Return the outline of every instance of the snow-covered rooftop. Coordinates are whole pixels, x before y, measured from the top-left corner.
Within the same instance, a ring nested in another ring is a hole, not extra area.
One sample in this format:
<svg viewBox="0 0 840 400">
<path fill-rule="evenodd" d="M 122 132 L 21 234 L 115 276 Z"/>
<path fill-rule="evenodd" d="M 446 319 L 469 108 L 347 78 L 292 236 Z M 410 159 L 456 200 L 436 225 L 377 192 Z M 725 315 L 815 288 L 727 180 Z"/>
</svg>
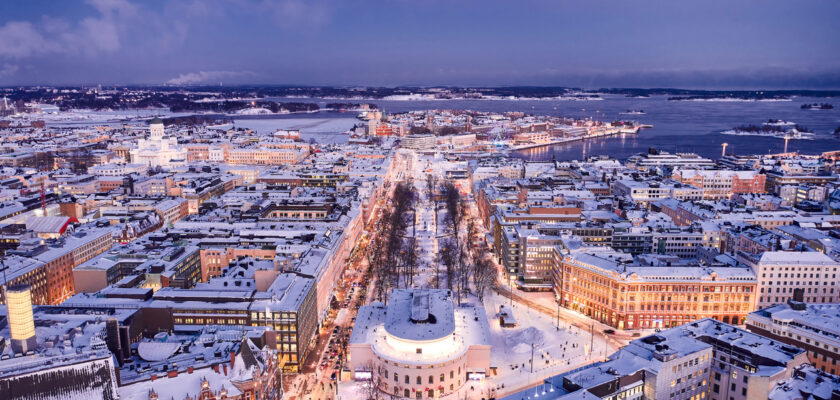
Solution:
<svg viewBox="0 0 840 400">
<path fill-rule="evenodd" d="M 455 329 L 453 303 L 450 291 L 441 289 L 398 289 L 391 292 L 390 299 L 386 314 L 385 329 L 389 334 L 402 339 L 421 341 L 435 340 L 452 334 Z"/>
<path fill-rule="evenodd" d="M 360 308 L 350 340 L 351 345 L 371 345 L 376 353 L 381 357 L 401 362 L 423 364 L 445 362 L 463 354 L 472 346 L 490 346 L 489 324 L 483 308 L 469 303 L 454 307 L 449 290 L 431 289 L 399 289 L 392 292 L 388 307 L 378 301 Z M 426 317 L 425 322 L 412 322 L 412 317 Z"/>
</svg>

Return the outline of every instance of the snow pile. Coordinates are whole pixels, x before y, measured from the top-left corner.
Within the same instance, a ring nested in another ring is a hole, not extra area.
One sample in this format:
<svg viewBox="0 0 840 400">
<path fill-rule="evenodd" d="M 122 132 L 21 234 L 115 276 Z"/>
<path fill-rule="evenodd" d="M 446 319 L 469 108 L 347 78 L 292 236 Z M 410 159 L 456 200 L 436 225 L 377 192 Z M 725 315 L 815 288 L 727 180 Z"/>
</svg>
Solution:
<svg viewBox="0 0 840 400">
<path fill-rule="evenodd" d="M 512 351 L 516 353 L 526 353 L 530 351 L 531 351 L 532 347 L 524 343 L 520 343 L 518 344 L 512 348 Z"/>
<path fill-rule="evenodd" d="M 516 353 L 521 353 L 530 352 L 532 344 L 539 348 L 544 345 L 544 335 L 542 331 L 534 327 L 528 327 L 506 336 L 504 340 L 506 347 L 511 349 Z"/>
<path fill-rule="evenodd" d="M 270 110 L 265 108 L 260 108 L 254 107 L 256 108 L 247 108 L 236 111 L 236 114 L 243 115 L 263 115 L 272 114 L 274 113 Z"/>
<path fill-rule="evenodd" d="M 180 343 L 174 342 L 141 342 L 138 346 L 138 354 L 143 360 L 150 361 L 162 361 L 172 356 L 180 347 Z"/>
</svg>

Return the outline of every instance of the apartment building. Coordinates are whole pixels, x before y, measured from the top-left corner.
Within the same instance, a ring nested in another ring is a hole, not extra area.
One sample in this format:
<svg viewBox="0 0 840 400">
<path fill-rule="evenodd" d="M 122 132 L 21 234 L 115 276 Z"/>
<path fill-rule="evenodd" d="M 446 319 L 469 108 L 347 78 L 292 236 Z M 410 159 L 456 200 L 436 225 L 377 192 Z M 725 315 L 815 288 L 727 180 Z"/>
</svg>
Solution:
<svg viewBox="0 0 840 400">
<path fill-rule="evenodd" d="M 28 284 L 31 288 L 33 304 L 58 304 L 75 293 L 74 281 L 72 276 L 74 268 L 111 248 L 113 243 L 112 230 L 107 228 L 93 228 L 78 231 L 70 235 L 42 244 L 26 247 L 22 246 L 15 250 L 7 251 L 11 256 L 4 259 L 4 265 L 8 267 L 5 277 L 9 285 Z"/>
<path fill-rule="evenodd" d="M 672 179 L 682 183 L 694 186 L 702 190 L 703 199 L 729 199 L 733 194 L 752 193 L 765 193 L 766 180 L 766 176 L 756 171 L 716 170 L 678 169 L 672 173 Z"/>
<path fill-rule="evenodd" d="M 840 373 L 840 330 L 840 304 L 810 304 L 799 301 L 790 301 L 785 304 L 780 304 L 756 311 L 748 315 L 746 321 L 746 328 L 750 331 L 781 342 L 804 349 L 811 364 L 820 370 L 835 375 Z"/>
<path fill-rule="evenodd" d="M 770 251 L 754 254 L 742 251 L 737 253 L 738 260 L 754 269 L 759 285 L 758 301 L 757 306 L 761 309 L 778 304 L 783 304 L 792 299 L 796 289 L 801 289 L 803 293 L 803 301 L 810 303 L 836 303 L 838 299 L 838 268 L 840 264 L 824 254 L 816 251 Z"/>
<path fill-rule="evenodd" d="M 807 359 L 803 350 L 735 327 L 709 318 L 705 318 L 632 341 L 606 360 L 547 379 L 544 385 L 549 388 L 549 399 L 600 399 L 733 400 L 766 399 L 782 384 L 790 380 Z M 504 398 L 508 400 L 527 398 L 535 391 L 530 388 Z M 826 397 L 801 397 L 799 392 L 789 394 L 796 397 L 773 397 L 777 399 L 809 398 L 832 399 L 830 387 Z"/>
<path fill-rule="evenodd" d="M 676 257 L 649 255 L 634 259 L 627 254 L 606 250 L 582 251 L 566 255 L 557 247 L 555 253 L 555 289 L 562 306 L 581 313 L 618 329 L 643 329 L 672 327 L 702 318 L 712 318 L 728 323 L 740 324 L 755 307 L 757 283 L 753 270 L 743 267 L 707 266 L 700 265 L 695 261 L 683 261 Z"/>
</svg>

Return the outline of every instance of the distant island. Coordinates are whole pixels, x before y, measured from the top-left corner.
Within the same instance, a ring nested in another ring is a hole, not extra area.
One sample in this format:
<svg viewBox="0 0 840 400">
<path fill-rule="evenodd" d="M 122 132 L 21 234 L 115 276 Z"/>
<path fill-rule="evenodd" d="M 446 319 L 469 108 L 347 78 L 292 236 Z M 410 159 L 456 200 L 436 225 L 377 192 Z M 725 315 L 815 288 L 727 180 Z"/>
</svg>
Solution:
<svg viewBox="0 0 840 400">
<path fill-rule="evenodd" d="M 814 135 L 808 128 L 800 125 L 787 123 L 787 121 L 771 120 L 767 123 L 760 125 L 743 125 L 721 132 L 723 134 L 741 136 L 758 136 L 779 138 L 800 139 L 813 139 Z"/>
<path fill-rule="evenodd" d="M 634 98 L 644 98 L 656 95 L 661 96 L 667 96 L 670 101 L 683 101 L 687 100 L 698 101 L 720 100 L 732 99 L 744 101 L 748 100 L 781 101 L 787 101 L 795 97 L 811 97 L 824 98 L 840 96 L 840 91 L 836 90 L 701 90 L 666 88 L 603 88 L 592 91 L 603 94 L 616 94 Z"/>
<path fill-rule="evenodd" d="M 745 93 L 733 94 L 733 93 L 721 95 L 717 94 L 709 94 L 685 96 L 671 96 L 666 100 L 673 101 L 791 101 L 792 97 L 786 95 L 776 94 L 766 94 L 758 92 L 753 93 Z"/>
<path fill-rule="evenodd" d="M 211 87 L 207 86 L 154 86 L 138 87 L 112 86 L 91 88 L 65 88 L 27 87 L 5 88 L 4 95 L 8 101 L 22 104 L 31 103 L 55 105 L 62 111 L 83 109 L 95 111 L 166 108 L 173 112 L 238 113 L 242 112 L 260 114 L 315 112 L 321 110 L 320 104 L 308 99 L 328 100 L 325 109 L 334 110 L 364 108 L 366 103 L 358 100 L 413 101 L 446 100 L 503 100 L 592 101 L 602 100 L 607 94 L 644 100 L 653 96 L 665 96 L 672 101 L 790 101 L 795 97 L 814 97 L 819 98 L 840 97 L 840 91 L 814 90 L 734 91 L 671 89 L 608 88 L 588 89 L 565 87 L 512 86 L 506 87 L 417 87 L 411 86 L 387 87 L 260 86 Z M 830 103 L 804 105 L 802 109 L 831 109 Z"/>
<path fill-rule="evenodd" d="M 809 110 L 829 110 L 834 108 L 832 104 L 828 103 L 814 103 L 812 104 L 802 104 L 800 108 L 802 109 Z"/>
</svg>

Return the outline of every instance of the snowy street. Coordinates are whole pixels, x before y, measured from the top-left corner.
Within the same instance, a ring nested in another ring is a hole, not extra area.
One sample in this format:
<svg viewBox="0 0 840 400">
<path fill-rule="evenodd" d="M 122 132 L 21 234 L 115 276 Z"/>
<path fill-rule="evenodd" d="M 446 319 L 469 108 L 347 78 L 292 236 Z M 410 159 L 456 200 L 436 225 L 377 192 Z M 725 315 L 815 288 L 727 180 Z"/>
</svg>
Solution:
<svg viewBox="0 0 840 400">
<path fill-rule="evenodd" d="M 476 399 L 498 397 L 539 384 L 546 378 L 596 361 L 615 350 L 616 346 L 595 325 L 593 337 L 588 326 L 562 313 L 559 327 L 554 313 L 549 314 L 533 308 L 533 304 L 547 307 L 546 301 L 554 307 L 553 293 L 526 293 L 515 291 L 514 300 L 488 288 L 481 303 L 474 294 L 467 294 L 462 301 L 476 304 L 483 303 L 490 325 L 491 349 L 491 371 L 485 380 L 466 384 L 461 390 L 440 397 L 444 399 Z M 436 271 L 442 276 L 438 287 L 445 288 L 444 267 L 436 268 L 439 262 L 435 257 L 439 252 L 439 239 L 446 236 L 446 210 L 442 203 L 436 213 L 434 204 L 428 196 L 426 173 L 436 174 L 439 183 L 442 179 L 444 160 L 409 152 L 400 152 L 409 156 L 407 166 L 414 186 L 416 199 L 414 226 L 409 225 L 406 234 L 416 237 L 419 253 L 419 267 L 414 280 L 414 287 L 434 288 Z M 347 381 L 339 384 L 339 398 L 344 399 L 364 398 L 360 383 Z M 512 328 L 501 328 L 498 314 L 500 305 L 511 307 L 519 326 Z M 469 217 L 478 219 L 474 203 L 470 203 Z M 527 302 L 520 302 L 520 298 L 529 298 Z M 477 226 L 482 229 L 481 223 L 477 220 Z M 490 251 L 483 247 L 478 251 Z"/>
</svg>

